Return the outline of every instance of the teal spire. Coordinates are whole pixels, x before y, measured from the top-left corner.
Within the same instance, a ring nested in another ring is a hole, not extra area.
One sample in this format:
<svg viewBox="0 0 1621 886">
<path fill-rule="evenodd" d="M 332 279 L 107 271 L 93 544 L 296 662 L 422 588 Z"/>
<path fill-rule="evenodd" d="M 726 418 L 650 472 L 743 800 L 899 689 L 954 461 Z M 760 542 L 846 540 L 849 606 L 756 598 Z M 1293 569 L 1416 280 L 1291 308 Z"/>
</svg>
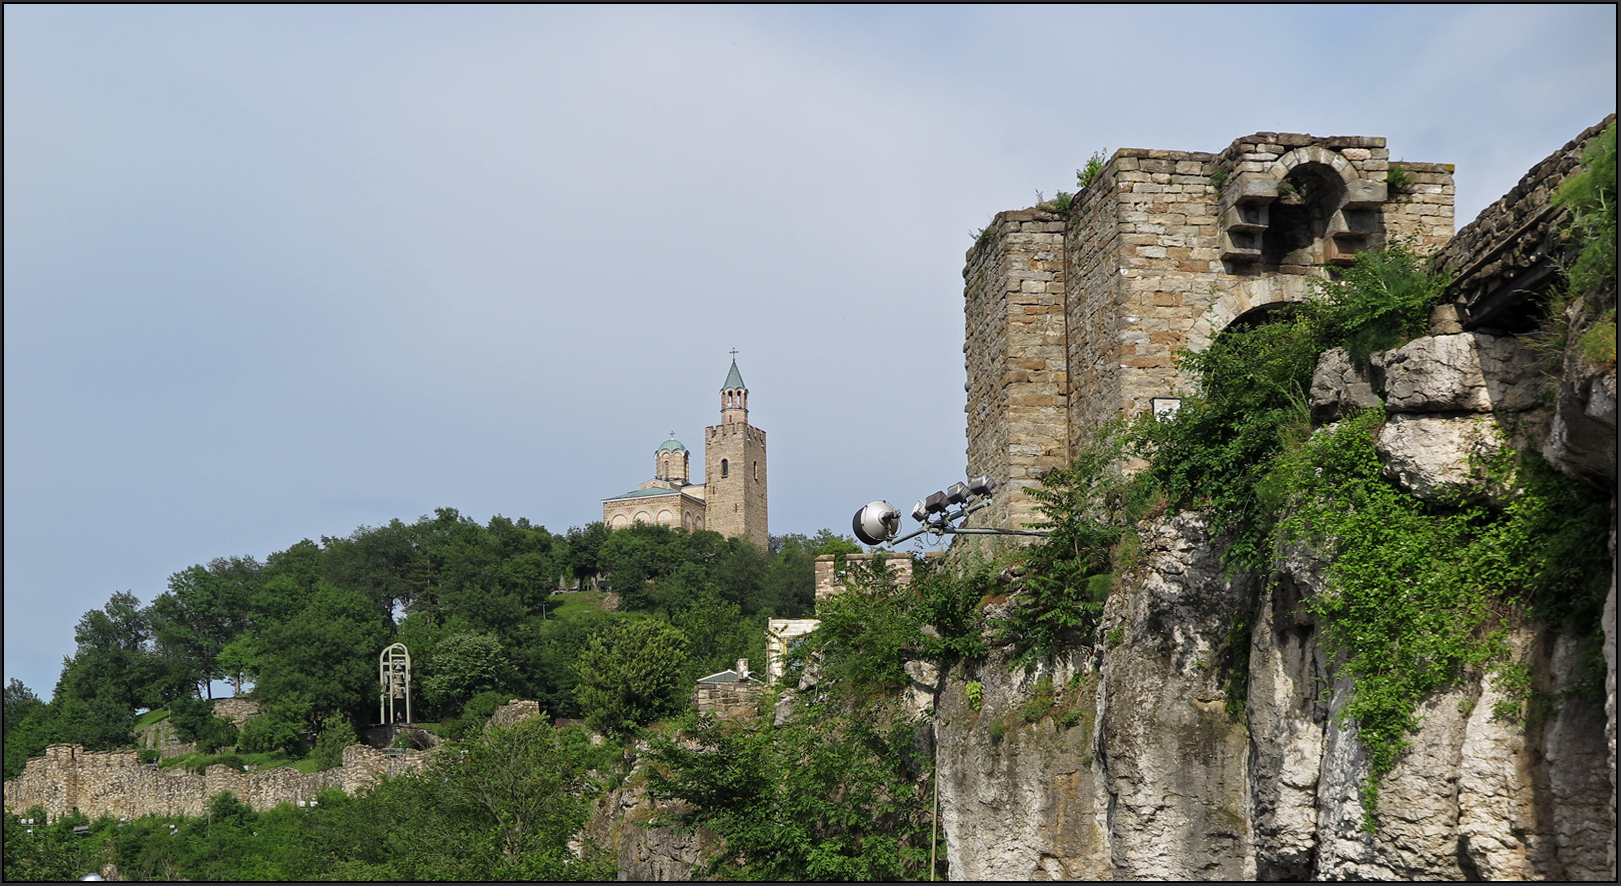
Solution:
<svg viewBox="0 0 1621 886">
<path fill-rule="evenodd" d="M 747 391 L 747 389 L 739 371 L 734 358 L 728 374 L 721 390 L 739 389 Z"/>
</svg>

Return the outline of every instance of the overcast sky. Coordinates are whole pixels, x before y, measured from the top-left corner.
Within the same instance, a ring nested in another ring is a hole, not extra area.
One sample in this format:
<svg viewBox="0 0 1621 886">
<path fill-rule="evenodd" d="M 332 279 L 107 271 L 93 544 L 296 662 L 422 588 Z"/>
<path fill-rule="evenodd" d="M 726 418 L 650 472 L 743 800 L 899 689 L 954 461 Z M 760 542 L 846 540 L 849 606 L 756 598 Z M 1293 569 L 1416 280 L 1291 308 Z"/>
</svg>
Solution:
<svg viewBox="0 0 1621 886">
<path fill-rule="evenodd" d="M 476 519 L 526 517 L 557 532 L 600 518 L 600 501 L 652 476 L 652 451 L 673 431 L 702 460 L 702 428 L 716 421 L 731 348 L 751 391 L 751 421 L 769 434 L 771 533 L 847 531 L 851 512 L 872 497 L 907 503 L 960 478 L 965 467 L 961 265 L 972 234 L 994 214 L 1074 186 L 1074 171 L 1094 151 L 1128 146 L 1217 152 L 1237 137 L 1261 130 L 1386 136 L 1393 159 L 1455 163 L 1460 225 L 1512 186 L 1529 167 L 1615 108 L 1615 6 L 929 8 L 5 7 L 4 672 L 48 696 L 80 614 L 125 589 L 150 602 L 174 571 L 224 555 L 257 555 L 450 506 Z"/>
</svg>

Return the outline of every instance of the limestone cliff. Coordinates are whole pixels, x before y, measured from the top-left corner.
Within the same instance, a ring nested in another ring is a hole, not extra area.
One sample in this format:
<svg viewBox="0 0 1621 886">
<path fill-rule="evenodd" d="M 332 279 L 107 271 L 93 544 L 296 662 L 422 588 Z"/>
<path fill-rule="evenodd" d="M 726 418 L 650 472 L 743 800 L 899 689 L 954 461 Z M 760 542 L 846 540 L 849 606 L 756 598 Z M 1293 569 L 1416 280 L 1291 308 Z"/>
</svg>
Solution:
<svg viewBox="0 0 1621 886">
<path fill-rule="evenodd" d="M 1031 671 L 1009 669 L 1006 649 L 945 675 L 936 694 L 942 824 L 953 879 L 1615 879 L 1615 682 L 1614 495 L 1609 544 L 1613 578 L 1604 614 L 1605 704 L 1566 691 L 1579 676 L 1579 639 L 1516 615 L 1507 638 L 1515 656 L 1529 664 L 1533 686 L 1560 703 L 1547 717 L 1503 718 L 1493 712 L 1506 693 L 1495 678 L 1478 674 L 1424 700 L 1410 747 L 1382 781 L 1377 830 L 1365 831 L 1360 789 L 1370 765 L 1353 721 L 1337 716 L 1352 693 L 1301 601 L 1323 590 L 1327 563 L 1313 549 L 1282 550 L 1278 568 L 1266 574 L 1229 573 L 1201 515 L 1184 513 L 1145 526 L 1141 563 L 1108 601 L 1095 644 L 1041 662 Z M 1494 497 L 1503 478 L 1481 476 L 1480 458 L 1504 447 L 1540 447 L 1559 471 L 1615 484 L 1615 367 L 1569 365 L 1553 404 L 1534 396 L 1529 358 L 1510 337 L 1454 333 L 1428 336 L 1376 357 L 1370 377 L 1358 376 L 1342 353 L 1325 354 L 1313 390 L 1313 413 L 1323 422 L 1381 395 L 1390 413 L 1378 443 L 1387 476 L 1415 496 L 1450 488 Z M 1075 687 L 1087 696 L 1044 708 L 1039 698 L 1053 686 Z M 1241 712 L 1227 698 L 1240 684 L 1248 689 Z M 980 683 L 977 708 L 965 689 Z"/>
</svg>

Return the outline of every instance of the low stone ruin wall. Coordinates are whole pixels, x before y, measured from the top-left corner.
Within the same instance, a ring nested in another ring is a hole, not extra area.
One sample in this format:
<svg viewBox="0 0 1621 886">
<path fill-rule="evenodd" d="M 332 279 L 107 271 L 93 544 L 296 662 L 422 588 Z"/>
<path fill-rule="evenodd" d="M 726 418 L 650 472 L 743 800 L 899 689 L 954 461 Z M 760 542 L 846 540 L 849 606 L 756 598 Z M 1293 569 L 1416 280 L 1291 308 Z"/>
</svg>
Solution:
<svg viewBox="0 0 1621 886">
<path fill-rule="evenodd" d="M 694 707 L 700 714 L 709 713 L 720 719 L 739 719 L 753 716 L 757 711 L 764 684 L 748 682 L 726 683 L 697 683 L 694 693 Z"/>
<path fill-rule="evenodd" d="M 256 811 L 268 810 L 280 804 L 312 799 L 325 788 L 338 787 L 351 794 L 385 775 L 394 776 L 422 768 L 433 752 L 411 751 L 390 754 L 359 744 L 344 749 L 343 766 L 322 772 L 304 773 L 288 767 L 242 772 L 223 765 L 211 766 L 201 775 L 179 768 L 158 769 L 140 762 L 137 751 L 88 752 L 81 745 L 51 745 L 44 756 L 30 760 L 19 778 L 4 783 L 4 808 L 17 814 L 39 804 L 51 820 L 77 811 L 94 819 L 106 814 L 128 819 L 151 815 L 202 815 L 210 798 L 228 790 Z"/>
</svg>

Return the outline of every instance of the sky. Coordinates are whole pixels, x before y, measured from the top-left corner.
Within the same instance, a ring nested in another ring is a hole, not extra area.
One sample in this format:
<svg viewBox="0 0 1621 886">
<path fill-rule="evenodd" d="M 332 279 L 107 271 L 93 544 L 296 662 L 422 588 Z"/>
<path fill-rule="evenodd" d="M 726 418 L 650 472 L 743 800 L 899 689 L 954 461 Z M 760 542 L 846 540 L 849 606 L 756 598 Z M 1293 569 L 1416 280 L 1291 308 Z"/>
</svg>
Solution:
<svg viewBox="0 0 1621 886">
<path fill-rule="evenodd" d="M 750 390 L 751 422 L 768 433 L 771 533 L 847 532 L 853 511 L 875 497 L 905 504 L 960 479 L 966 468 L 961 267 L 974 233 L 996 214 L 1069 189 L 1091 153 L 1131 147 L 1217 152 L 1252 131 L 1386 136 L 1393 159 L 1455 163 L 1459 226 L 1510 188 L 1528 168 L 1616 108 L 1615 6 L 1090 7 L 5 7 L 4 11 L 4 672 L 48 698 L 82 613 L 124 590 L 149 603 L 175 571 L 225 555 L 256 555 L 450 507 L 483 523 L 496 513 L 561 531 L 600 519 L 600 501 L 652 477 L 654 449 L 673 432 L 701 464 L 703 427 L 715 423 L 732 349 Z"/>
</svg>

